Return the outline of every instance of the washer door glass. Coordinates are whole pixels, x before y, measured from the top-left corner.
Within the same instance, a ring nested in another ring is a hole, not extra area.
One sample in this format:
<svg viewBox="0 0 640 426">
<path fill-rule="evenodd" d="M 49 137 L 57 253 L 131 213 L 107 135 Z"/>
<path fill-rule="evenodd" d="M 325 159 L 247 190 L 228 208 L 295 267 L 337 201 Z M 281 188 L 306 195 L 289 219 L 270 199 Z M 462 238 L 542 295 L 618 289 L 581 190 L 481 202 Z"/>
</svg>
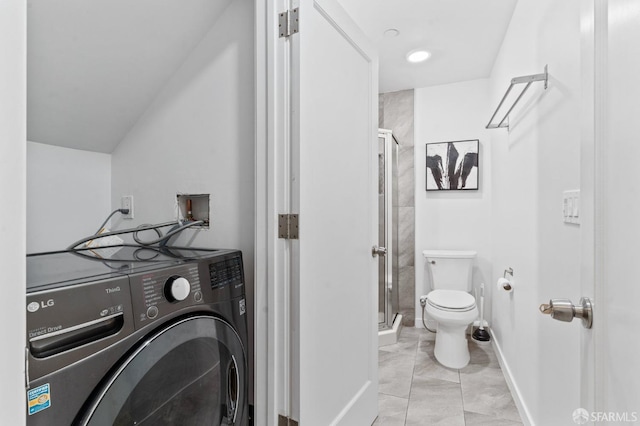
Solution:
<svg viewBox="0 0 640 426">
<path fill-rule="evenodd" d="M 247 390 L 246 363 L 243 346 L 237 334 L 228 323 L 213 317 L 201 316 L 184 319 L 161 330 L 146 339 L 139 348 L 126 359 L 98 394 L 81 423 L 88 425 L 237 425 L 247 424 L 245 407 Z"/>
</svg>

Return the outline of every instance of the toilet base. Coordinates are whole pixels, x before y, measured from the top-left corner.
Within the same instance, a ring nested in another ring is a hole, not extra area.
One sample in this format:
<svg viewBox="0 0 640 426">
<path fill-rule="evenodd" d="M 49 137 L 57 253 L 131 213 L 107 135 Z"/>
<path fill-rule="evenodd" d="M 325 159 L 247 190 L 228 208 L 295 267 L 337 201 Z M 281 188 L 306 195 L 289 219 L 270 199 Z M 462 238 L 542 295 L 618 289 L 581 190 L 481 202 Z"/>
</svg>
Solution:
<svg viewBox="0 0 640 426">
<path fill-rule="evenodd" d="M 435 344 L 434 354 L 438 362 L 444 366 L 449 368 L 458 369 L 464 368 L 470 362 L 470 357 L 466 335 L 466 331 L 467 325 L 458 325 L 448 326 L 438 322 L 438 327 Z"/>
</svg>

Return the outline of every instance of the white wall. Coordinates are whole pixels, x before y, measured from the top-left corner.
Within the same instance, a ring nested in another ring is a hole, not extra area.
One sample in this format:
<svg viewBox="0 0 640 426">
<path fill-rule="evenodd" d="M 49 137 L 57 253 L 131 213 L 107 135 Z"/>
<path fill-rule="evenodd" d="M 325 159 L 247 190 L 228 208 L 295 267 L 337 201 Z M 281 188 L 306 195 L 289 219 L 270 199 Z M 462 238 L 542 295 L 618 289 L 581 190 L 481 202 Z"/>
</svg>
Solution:
<svg viewBox="0 0 640 426">
<path fill-rule="evenodd" d="M 212 29 L 168 83 L 153 104 L 114 151 L 112 161 L 112 206 L 119 207 L 121 195 L 134 195 L 135 219 L 119 222 L 119 228 L 168 221 L 176 218 L 175 202 L 177 193 L 211 194 L 211 229 L 185 232 L 179 242 L 200 246 L 242 248 L 248 256 L 246 263 L 251 266 L 253 238 L 254 162 L 253 50 L 252 30 L 252 11 L 248 0 L 235 0 L 223 14 Z"/>
<path fill-rule="evenodd" d="M 560 323 L 538 313 L 538 304 L 557 297 L 568 297 L 577 302 L 580 296 L 580 227 L 562 222 L 562 190 L 580 188 L 580 19 L 579 0 L 558 1 L 550 0 L 520 0 L 491 74 L 490 108 L 485 111 L 488 118 L 505 92 L 511 78 L 523 75 L 541 73 L 546 63 L 549 67 L 549 88 L 545 91 L 541 83 L 534 84 L 513 113 L 510 130 L 493 130 L 491 139 L 493 192 L 492 226 L 494 271 L 496 275 L 508 266 L 514 269 L 514 290 L 513 294 L 497 293 L 493 301 L 492 330 L 505 362 L 505 372 L 514 382 L 520 402 L 524 401 L 524 419 L 539 425 L 564 425 L 570 423 L 573 410 L 579 406 L 579 359 L 581 324 Z"/>
<path fill-rule="evenodd" d="M 490 132 L 483 128 L 488 120 L 488 104 L 489 82 L 486 78 L 466 82 L 415 89 L 415 171 L 416 247 L 415 254 L 416 276 L 416 326 L 421 328 L 421 307 L 418 300 L 420 295 L 427 294 L 429 289 L 425 282 L 425 263 L 421 252 L 426 249 L 447 249 L 474 250 L 478 252 L 473 273 L 474 288 L 478 288 L 483 281 L 486 285 L 485 319 L 490 319 L 492 282 L 496 281 L 492 269 L 491 219 L 492 207 L 491 149 Z M 446 191 L 438 192 L 425 190 L 426 168 L 426 143 L 463 140 L 479 138 L 479 191 Z"/>
<path fill-rule="evenodd" d="M 64 249 L 72 243 L 95 232 L 99 226 L 111 212 L 111 155 L 60 147 L 32 142 L 27 142 L 27 252 L 31 253 Z"/>
<path fill-rule="evenodd" d="M 254 130 L 255 126 L 254 75 L 254 15 L 253 2 L 249 0 L 234 0 L 213 27 L 169 81 L 153 103 L 115 150 L 112 155 L 112 207 L 119 208 L 122 195 L 134 195 L 135 219 L 115 221 L 117 228 L 169 221 L 176 218 L 175 203 L 177 193 L 210 194 L 211 229 L 198 231 L 186 230 L 175 244 L 189 244 L 195 247 L 238 248 L 243 250 L 248 299 L 251 307 L 253 295 L 253 270 L 255 203 L 255 185 Z M 248 318 L 251 332 L 253 319 L 251 314 Z M 141 234 L 143 238 L 152 237 L 156 234 Z"/>
<path fill-rule="evenodd" d="M 0 40 L 0 193 L 5 205 L 0 210 L 0 263 L 3 273 L 2 297 L 4 301 L 0 316 L 3 326 L 0 330 L 0 341 L 2 345 L 2 355 L 0 365 L 0 410 L 3 424 L 22 425 L 25 421 L 25 396 L 24 355 L 26 322 L 25 297 L 25 264 L 26 242 L 25 236 L 26 218 L 26 129 L 26 11 L 25 2 L 21 0 L 3 0 L 0 4 L 0 26 L 2 33 Z"/>
</svg>

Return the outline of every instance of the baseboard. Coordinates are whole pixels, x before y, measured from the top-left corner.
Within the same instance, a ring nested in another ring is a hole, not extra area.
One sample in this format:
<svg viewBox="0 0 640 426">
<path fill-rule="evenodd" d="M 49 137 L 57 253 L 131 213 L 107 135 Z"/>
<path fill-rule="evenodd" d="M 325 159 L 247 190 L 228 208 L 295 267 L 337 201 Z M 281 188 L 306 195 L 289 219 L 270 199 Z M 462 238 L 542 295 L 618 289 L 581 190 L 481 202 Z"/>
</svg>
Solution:
<svg viewBox="0 0 640 426">
<path fill-rule="evenodd" d="M 535 426 L 535 424 L 532 420 L 531 415 L 522 397 L 522 395 L 517 385 L 514 380 L 510 369 L 504 357 L 503 352 L 499 343 L 491 329 L 489 331 L 492 337 L 491 342 L 497 357 L 500 366 L 504 375 L 507 384 L 524 425 L 529 426 Z"/>
<path fill-rule="evenodd" d="M 393 344 L 397 343 L 400 333 L 402 326 L 402 315 L 398 313 L 394 319 L 393 325 L 391 329 L 383 330 L 378 332 L 379 343 L 378 346 L 384 346 Z"/>
</svg>

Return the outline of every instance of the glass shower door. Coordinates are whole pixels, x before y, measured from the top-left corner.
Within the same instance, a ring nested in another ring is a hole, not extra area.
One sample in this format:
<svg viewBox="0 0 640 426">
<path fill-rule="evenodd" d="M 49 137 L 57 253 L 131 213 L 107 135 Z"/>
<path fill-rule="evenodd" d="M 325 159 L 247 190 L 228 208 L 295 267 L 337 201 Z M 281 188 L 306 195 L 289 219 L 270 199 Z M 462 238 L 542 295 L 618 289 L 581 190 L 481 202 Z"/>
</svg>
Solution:
<svg viewBox="0 0 640 426">
<path fill-rule="evenodd" d="M 378 200 L 379 218 L 378 247 L 386 247 L 386 255 L 378 257 L 379 280 L 378 285 L 378 293 L 379 301 L 378 305 L 379 329 L 391 328 L 395 317 L 398 311 L 398 252 L 397 248 L 398 234 L 398 144 L 390 131 L 381 129 L 379 133 L 378 144 Z"/>
</svg>

